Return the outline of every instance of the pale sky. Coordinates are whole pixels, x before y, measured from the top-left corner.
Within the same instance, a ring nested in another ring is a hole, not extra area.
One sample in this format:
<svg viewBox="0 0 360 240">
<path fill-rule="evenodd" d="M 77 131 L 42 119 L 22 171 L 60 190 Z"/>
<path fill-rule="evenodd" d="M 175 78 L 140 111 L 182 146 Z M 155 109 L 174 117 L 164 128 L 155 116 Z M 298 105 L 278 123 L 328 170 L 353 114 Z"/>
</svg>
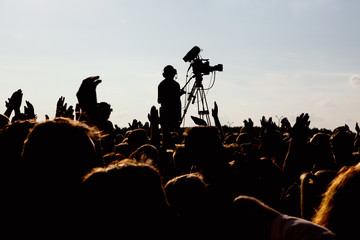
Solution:
<svg viewBox="0 0 360 240">
<path fill-rule="evenodd" d="M 0 101 L 0 112 L 5 112 L 5 101 L 17 89 L 23 89 L 23 101 L 28 100 L 33 104 L 39 120 L 45 119 L 45 114 L 54 117 L 57 99 L 63 95 L 68 104 L 76 105 L 76 92 L 82 80 L 88 76 L 99 75 L 103 82 L 97 87 L 98 101 L 108 101 L 114 110 L 111 119 L 114 124 L 124 127 L 135 118 L 145 122 L 152 105 L 159 107 L 157 100 L 157 86 L 163 78 L 162 69 L 170 63 L 178 70 L 178 81 L 182 87 L 185 83 L 186 71 L 189 65 L 181 59 L 195 44 L 202 49 L 201 56 L 210 60 L 210 65 L 224 64 L 224 72 L 217 72 L 214 86 L 206 93 L 210 109 L 215 100 L 218 104 L 220 121 L 223 125 L 242 126 L 244 119 L 251 118 L 259 127 L 261 116 L 272 117 L 277 123 L 277 117 L 286 116 L 293 125 L 296 117 L 303 112 L 309 113 L 312 127 L 332 129 L 346 123 L 353 131 L 356 122 L 360 122 L 360 30 L 360 1 L 350 0 L 177 0 L 0 0 L 0 72 L 1 76 Z M 193 125 L 189 115 L 196 115 L 196 105 L 190 105 L 185 125 Z M 210 75 L 202 80 L 205 87 L 210 84 Z"/>
</svg>

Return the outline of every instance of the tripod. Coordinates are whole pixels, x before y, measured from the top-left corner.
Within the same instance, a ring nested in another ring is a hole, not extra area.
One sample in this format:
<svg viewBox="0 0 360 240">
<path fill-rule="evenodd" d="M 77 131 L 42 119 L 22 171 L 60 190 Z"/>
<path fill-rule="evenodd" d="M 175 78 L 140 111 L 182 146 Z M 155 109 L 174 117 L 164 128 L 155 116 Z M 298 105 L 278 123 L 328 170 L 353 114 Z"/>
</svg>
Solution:
<svg viewBox="0 0 360 240">
<path fill-rule="evenodd" d="M 190 81 L 193 77 L 195 77 L 195 81 L 191 90 L 184 109 L 184 112 L 181 119 L 181 123 L 182 123 L 185 116 L 190 105 L 190 103 L 194 104 L 196 97 L 198 99 L 197 104 L 198 113 L 201 119 L 205 120 L 209 126 L 210 124 L 211 126 L 211 121 L 210 121 L 208 105 L 207 103 L 206 96 L 202 82 L 203 79 L 201 75 L 196 76 L 196 75 L 194 76 L 188 80 L 183 88 L 184 89 L 185 87 Z"/>
</svg>

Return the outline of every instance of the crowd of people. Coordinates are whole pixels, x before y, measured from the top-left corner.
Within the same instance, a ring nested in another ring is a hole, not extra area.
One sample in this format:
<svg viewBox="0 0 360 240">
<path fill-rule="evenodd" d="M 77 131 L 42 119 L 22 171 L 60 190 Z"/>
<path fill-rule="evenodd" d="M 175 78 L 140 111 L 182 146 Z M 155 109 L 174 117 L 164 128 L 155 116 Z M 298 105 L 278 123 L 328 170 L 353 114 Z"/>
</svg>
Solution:
<svg viewBox="0 0 360 240">
<path fill-rule="evenodd" d="M 360 196 L 357 192 L 360 187 L 360 129 L 357 123 L 353 133 L 347 125 L 331 130 L 310 128 L 310 116 L 304 113 L 298 116 L 293 126 L 285 117 L 281 122 L 281 126 L 276 125 L 271 118 L 261 118 L 259 127 L 254 126 L 253 119 L 245 119 L 242 128 L 232 128 L 221 125 L 216 103 L 211 112 L 217 126 L 198 126 L 173 130 L 161 116 L 166 114 L 166 109 L 159 110 L 154 106 L 150 109 L 146 124 L 134 119 L 128 127 L 120 128 L 108 120 L 112 111 L 110 104 L 97 101 L 96 87 L 101 81 L 98 76 L 83 80 L 77 93 L 78 103 L 75 108 L 66 104 L 62 96 L 57 103 L 55 118 L 37 122 L 33 105 L 27 101 L 23 112 L 19 111 L 22 101 L 22 90 L 15 91 L 5 102 L 6 112 L 0 115 L 0 141 L 2 168 L 2 187 L 3 209 L 9 212 L 9 219 L 36 218 L 46 221 L 64 217 L 81 221 L 100 222 L 110 218 L 117 222 L 126 219 L 145 219 L 153 218 L 155 222 L 179 219 L 195 222 L 218 224 L 229 221 L 233 224 L 231 230 L 243 238 L 254 239 L 336 239 L 349 239 L 359 235 L 357 229 L 360 211 Z M 187 231 L 194 231 L 195 227 L 189 227 Z"/>
</svg>

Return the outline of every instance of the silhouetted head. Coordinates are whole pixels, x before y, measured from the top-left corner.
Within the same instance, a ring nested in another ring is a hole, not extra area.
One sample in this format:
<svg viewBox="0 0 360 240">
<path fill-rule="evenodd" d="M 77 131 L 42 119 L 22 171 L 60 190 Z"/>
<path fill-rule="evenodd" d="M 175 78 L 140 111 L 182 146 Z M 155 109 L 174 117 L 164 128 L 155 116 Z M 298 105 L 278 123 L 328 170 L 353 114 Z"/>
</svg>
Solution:
<svg viewBox="0 0 360 240">
<path fill-rule="evenodd" d="M 313 135 L 313 136 L 310 140 L 311 143 L 318 148 L 326 150 L 329 150 L 330 148 L 330 135 L 325 133 L 317 133 Z"/>
<path fill-rule="evenodd" d="M 186 156 L 186 152 L 185 147 L 182 143 L 181 145 L 177 145 L 174 151 L 173 152 L 173 157 L 176 174 L 179 175 L 180 175 L 192 172 L 191 171 L 192 163 L 188 157 Z"/>
<path fill-rule="evenodd" d="M 236 143 L 240 145 L 246 143 L 252 143 L 254 142 L 254 138 L 253 134 L 252 134 L 245 132 L 246 133 L 241 133 L 237 136 L 236 141 Z"/>
<path fill-rule="evenodd" d="M 157 168 L 158 168 L 159 162 L 159 153 L 157 149 L 153 145 L 149 144 L 144 144 L 135 150 L 130 156 L 130 158 L 142 163 L 147 163 Z"/>
<path fill-rule="evenodd" d="M 281 213 L 275 210 L 256 198 L 248 196 L 238 196 L 233 203 L 233 221 L 235 222 L 234 226 L 238 228 L 240 233 L 244 236 L 251 236 L 251 239 L 269 239 L 272 224 L 275 218 L 281 214 Z"/>
<path fill-rule="evenodd" d="M 322 199 L 323 194 L 326 191 L 329 184 L 334 178 L 337 172 L 330 170 L 321 170 L 314 173 L 312 172 L 303 173 L 300 177 L 301 182 L 300 193 L 301 216 L 306 219 L 311 219 L 315 212 L 315 210 L 319 205 Z"/>
<path fill-rule="evenodd" d="M 0 114 L 0 129 L 4 128 L 6 125 L 10 123 L 10 122 L 9 118 L 5 115 L 4 114 Z"/>
<path fill-rule="evenodd" d="M 211 126 L 197 126 L 190 128 L 186 129 L 184 133 L 185 137 L 185 148 L 188 159 L 189 157 L 193 162 L 193 163 L 202 169 L 207 168 L 212 168 L 218 166 L 222 166 L 224 162 L 223 156 L 224 152 L 224 147 L 223 147 L 218 128 Z"/>
<path fill-rule="evenodd" d="M 237 133 L 231 133 L 226 135 L 224 140 L 224 144 L 228 144 L 235 143 L 237 138 L 239 134 Z"/>
<path fill-rule="evenodd" d="M 116 153 L 122 154 L 123 155 L 127 157 L 129 157 L 129 156 L 131 153 L 129 144 L 126 142 L 122 142 L 124 143 L 120 143 L 115 146 L 114 151 Z"/>
<path fill-rule="evenodd" d="M 169 65 L 167 65 L 163 70 L 163 74 L 162 74 L 165 79 L 173 79 L 177 73 L 177 71 L 173 66 Z"/>
<path fill-rule="evenodd" d="M 334 169 L 335 165 L 334 159 L 332 153 L 331 155 L 330 135 L 325 133 L 317 133 L 313 135 L 314 136 L 310 139 L 310 143 L 312 147 L 313 152 L 312 157 L 314 160 L 314 164 L 315 162 L 314 168 L 315 170 Z"/>
<path fill-rule="evenodd" d="M 354 141 L 354 137 L 353 135 L 350 131 L 344 130 L 339 130 L 332 134 L 330 138 L 331 148 L 332 146 L 332 152 L 334 156 L 337 165 L 342 166 L 352 165 L 353 164 L 351 161 L 354 144 L 353 139 Z"/>
<path fill-rule="evenodd" d="M 99 114 L 100 114 L 101 118 L 105 120 L 109 119 L 110 115 L 113 110 L 114 109 L 112 109 L 110 104 L 105 102 L 99 102 L 97 106 Z"/>
<path fill-rule="evenodd" d="M 278 130 L 268 129 L 266 129 L 261 137 L 261 142 L 259 148 L 259 153 L 261 157 L 273 157 L 280 158 L 281 153 L 283 148 L 283 144 L 282 135 Z"/>
<path fill-rule="evenodd" d="M 22 157 L 22 164 L 30 179 L 28 180 L 36 180 L 38 185 L 46 187 L 53 184 L 59 187 L 65 187 L 77 185 L 81 182 L 81 178 L 94 167 L 99 166 L 99 158 L 95 151 L 94 143 L 92 139 L 94 131 L 85 124 L 65 118 L 56 118 L 56 119 L 44 121 L 36 124 L 25 142 Z"/>
<path fill-rule="evenodd" d="M 166 195 L 168 201 L 171 207 L 181 216 L 186 216 L 186 217 L 203 215 L 205 213 L 206 197 L 206 185 L 199 175 L 195 174 L 185 174 L 172 179 L 167 182 L 164 188 Z"/>
<path fill-rule="evenodd" d="M 16 121 L 13 123 L 6 125 L 0 134 L 0 146 L 2 150 L 1 153 L 3 159 L 2 164 L 10 164 L 6 167 L 13 167 L 20 163 L 21 156 L 25 139 L 26 139 L 30 131 L 34 126 L 36 122 L 33 120 L 26 120 L 24 121 Z"/>
<path fill-rule="evenodd" d="M 359 215 L 360 217 L 360 196 L 359 192 L 360 186 L 360 164 L 357 165 L 341 169 L 326 191 L 318 210 L 312 220 L 316 223 L 320 225 L 328 228 L 336 234 L 341 239 L 350 239 L 358 233 L 358 227 L 360 224 Z"/>
<path fill-rule="evenodd" d="M 118 163 L 105 168 L 96 168 L 84 178 L 83 187 L 85 195 L 88 197 L 88 212 L 97 212 L 106 217 L 112 216 L 115 221 L 129 217 L 147 217 L 156 216 L 160 218 L 166 215 L 168 210 L 168 206 L 162 186 L 161 179 L 158 171 L 154 168 L 147 164 L 139 163 L 133 160 L 126 159 Z"/>
<path fill-rule="evenodd" d="M 139 128 L 137 129 L 131 130 L 127 138 L 127 142 L 129 145 L 131 153 L 137 149 L 139 147 L 150 142 L 147 136 L 146 130 L 142 129 L 143 128 Z"/>
</svg>

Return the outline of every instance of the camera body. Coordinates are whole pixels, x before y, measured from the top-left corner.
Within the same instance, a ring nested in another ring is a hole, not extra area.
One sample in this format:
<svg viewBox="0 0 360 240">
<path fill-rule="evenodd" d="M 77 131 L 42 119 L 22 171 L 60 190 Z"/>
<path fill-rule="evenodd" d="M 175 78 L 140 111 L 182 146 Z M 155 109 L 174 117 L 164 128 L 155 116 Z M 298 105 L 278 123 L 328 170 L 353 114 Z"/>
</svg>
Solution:
<svg viewBox="0 0 360 240">
<path fill-rule="evenodd" d="M 199 54 L 201 50 L 198 46 L 194 46 L 184 57 L 183 60 L 186 62 L 190 62 L 195 76 L 208 75 L 211 73 L 209 72 L 218 71 L 223 71 L 223 66 L 222 64 L 218 64 L 214 66 L 210 66 L 209 61 L 209 59 L 204 59 L 200 58 Z"/>
<path fill-rule="evenodd" d="M 208 75 L 211 73 L 209 72 L 218 71 L 223 71 L 223 65 L 221 64 L 216 65 L 211 67 L 208 60 L 200 59 L 195 59 L 191 65 L 194 73 L 196 75 Z"/>
</svg>

